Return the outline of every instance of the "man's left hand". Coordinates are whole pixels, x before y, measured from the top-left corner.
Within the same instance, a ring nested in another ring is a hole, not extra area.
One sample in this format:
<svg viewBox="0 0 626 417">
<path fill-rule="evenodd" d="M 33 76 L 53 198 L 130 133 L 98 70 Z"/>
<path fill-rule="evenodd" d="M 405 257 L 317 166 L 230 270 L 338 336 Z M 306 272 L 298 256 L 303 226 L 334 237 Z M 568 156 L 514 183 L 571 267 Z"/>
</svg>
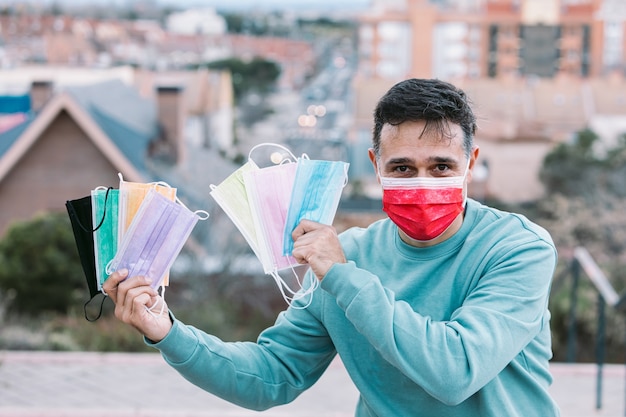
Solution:
<svg viewBox="0 0 626 417">
<path fill-rule="evenodd" d="M 334 263 L 346 263 L 346 258 L 338 238 L 337 233 L 334 227 L 307 220 L 302 220 L 292 233 L 294 244 L 292 255 L 299 263 L 303 264 L 308 263 L 318 279 L 322 280 Z"/>
</svg>

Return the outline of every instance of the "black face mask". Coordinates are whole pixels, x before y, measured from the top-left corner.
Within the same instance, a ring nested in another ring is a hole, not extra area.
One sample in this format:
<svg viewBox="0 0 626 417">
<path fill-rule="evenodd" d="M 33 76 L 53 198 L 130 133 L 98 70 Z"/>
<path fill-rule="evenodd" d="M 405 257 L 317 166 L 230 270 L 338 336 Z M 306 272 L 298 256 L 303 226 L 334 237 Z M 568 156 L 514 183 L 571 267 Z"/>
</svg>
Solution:
<svg viewBox="0 0 626 417">
<path fill-rule="evenodd" d="M 97 231 L 104 221 L 107 212 L 105 212 L 102 219 L 94 229 L 92 218 L 92 204 L 91 195 L 85 197 L 73 200 L 66 201 L 66 207 L 70 220 L 82 267 L 88 286 L 90 298 L 84 305 L 84 310 L 85 318 L 89 321 L 95 321 L 100 318 L 104 301 L 107 297 L 97 289 L 97 284 L 96 268 L 95 261 L 93 232 Z M 97 295 L 103 295 L 96 318 L 90 318 L 87 312 L 87 307 Z"/>
</svg>

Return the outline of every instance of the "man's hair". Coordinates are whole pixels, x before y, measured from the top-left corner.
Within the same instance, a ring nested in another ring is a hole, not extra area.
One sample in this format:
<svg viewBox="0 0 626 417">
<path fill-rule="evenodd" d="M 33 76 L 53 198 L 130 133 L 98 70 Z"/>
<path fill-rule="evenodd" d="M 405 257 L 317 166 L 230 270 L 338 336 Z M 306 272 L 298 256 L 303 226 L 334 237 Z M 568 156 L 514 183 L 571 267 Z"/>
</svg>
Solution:
<svg viewBox="0 0 626 417">
<path fill-rule="evenodd" d="M 470 106 L 469 100 L 465 93 L 450 83 L 434 79 L 417 79 L 413 78 L 402 81 L 394 85 L 379 101 L 374 112 L 373 145 L 376 156 L 380 155 L 380 148 L 381 132 L 385 124 L 397 126 L 407 121 L 425 121 L 426 125 L 422 134 L 433 129 L 441 136 L 450 138 L 450 123 L 459 125 L 464 133 L 463 143 L 465 154 L 469 156 L 473 145 L 473 139 L 476 129 L 476 118 Z"/>
</svg>

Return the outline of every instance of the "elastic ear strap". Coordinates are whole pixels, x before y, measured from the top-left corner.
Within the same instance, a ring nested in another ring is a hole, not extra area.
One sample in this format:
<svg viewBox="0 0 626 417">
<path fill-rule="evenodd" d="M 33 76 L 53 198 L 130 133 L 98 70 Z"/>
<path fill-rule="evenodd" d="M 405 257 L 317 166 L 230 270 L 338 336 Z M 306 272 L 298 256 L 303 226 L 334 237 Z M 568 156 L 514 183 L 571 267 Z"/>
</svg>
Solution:
<svg viewBox="0 0 626 417">
<path fill-rule="evenodd" d="M 164 297 L 165 293 L 166 286 L 163 284 L 161 284 L 161 295 L 157 300 L 153 306 L 149 307 L 145 306 L 146 311 L 155 318 L 162 315 L 164 311 L 165 307 Z M 157 305 L 159 305 L 160 303 L 160 310 L 158 314 L 155 314 L 153 310 L 154 310 Z"/>
<path fill-rule="evenodd" d="M 87 305 L 96 297 L 93 297 L 84 304 L 84 315 L 86 320 L 90 322 L 94 322 L 98 320 L 101 317 L 103 309 L 103 305 L 106 298 L 106 296 L 103 296 L 99 307 L 98 314 L 95 318 L 92 319 L 88 317 L 87 310 Z"/>
<path fill-rule="evenodd" d="M 112 188 L 113 187 L 108 187 L 106 191 L 104 205 L 104 209 L 103 213 L 102 218 L 99 223 L 97 227 L 93 229 L 92 233 L 93 232 L 97 231 L 102 225 L 106 217 L 107 204 L 109 193 Z"/>
<path fill-rule="evenodd" d="M 105 196 L 105 206 L 102 218 L 96 228 L 92 229 L 85 227 L 80 220 L 80 219 L 72 204 L 68 205 L 69 209 L 76 220 L 76 222 L 82 230 L 88 233 L 92 233 L 98 230 L 102 225 L 105 219 L 106 213 L 106 205 L 108 198 L 109 192 L 113 187 L 108 187 Z"/>
<path fill-rule="evenodd" d="M 172 186 L 167 183 L 163 181 L 159 181 L 150 183 L 151 185 L 158 186 L 163 186 L 167 188 L 173 188 Z"/>
<path fill-rule="evenodd" d="M 194 215 L 195 213 L 197 217 L 198 215 L 199 220 L 207 220 L 210 216 L 209 212 L 208 212 L 205 210 L 198 210 L 194 211 Z"/>
<path fill-rule="evenodd" d="M 73 205 L 68 203 L 68 205 L 67 206 L 72 215 L 76 220 L 76 222 L 83 231 L 87 233 L 93 233 L 93 232 L 90 228 L 86 228 L 82 223 Z"/>
<path fill-rule="evenodd" d="M 207 220 L 210 216 L 210 214 L 205 210 L 200 209 L 193 212 L 199 219 L 200 220 Z M 175 201 L 186 209 L 189 210 L 188 208 L 182 201 L 178 196 L 175 196 Z"/>
<path fill-rule="evenodd" d="M 273 146 L 281 149 L 285 151 L 290 155 L 294 162 L 298 160 L 295 156 L 289 149 L 282 145 L 275 143 L 261 143 L 256 145 L 251 148 L 248 155 L 248 159 L 254 161 L 251 156 L 253 151 L 260 147 L 267 146 Z"/>
<path fill-rule="evenodd" d="M 309 288 L 308 288 L 302 292 L 298 292 L 304 288 L 300 284 L 300 290 L 293 291 L 281 276 L 274 269 L 270 274 L 275 281 L 283 298 L 289 306 L 295 309 L 305 309 L 311 304 L 314 290 L 319 286 L 319 282 L 313 274 L 306 274 L 306 276 L 310 276 L 313 281 Z M 296 306 L 293 302 L 305 297 L 309 295 L 309 299 L 304 306 Z M 297 275 L 292 266 L 292 271 L 296 277 L 296 281 L 299 282 Z M 288 292 L 291 295 L 287 295 Z"/>
</svg>

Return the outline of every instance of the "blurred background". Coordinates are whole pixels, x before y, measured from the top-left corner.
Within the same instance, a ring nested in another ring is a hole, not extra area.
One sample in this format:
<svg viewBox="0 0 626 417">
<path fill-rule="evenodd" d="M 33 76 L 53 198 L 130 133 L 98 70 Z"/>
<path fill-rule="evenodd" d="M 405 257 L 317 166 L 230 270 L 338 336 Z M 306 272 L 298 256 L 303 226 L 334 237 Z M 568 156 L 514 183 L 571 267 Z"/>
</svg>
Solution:
<svg viewBox="0 0 626 417">
<path fill-rule="evenodd" d="M 550 231 L 560 254 L 550 302 L 555 361 L 624 362 L 626 323 L 621 303 L 626 280 L 626 6 L 623 0 L 516 0 L 191 1 L 125 0 L 0 1 L 0 350 L 42 350 L 128 352 L 146 351 L 142 338 L 113 319 L 110 300 L 104 301 L 102 317 L 94 323 L 85 320 L 83 307 L 89 296 L 64 202 L 86 196 L 97 186 L 118 187 L 118 171 L 130 182 L 165 181 L 178 189 L 178 195 L 189 208 L 210 211 L 210 220 L 198 224 L 172 269 L 166 298 L 178 318 L 228 340 L 252 340 L 286 306 L 273 280 L 266 274 L 238 230 L 209 195 L 211 184 L 218 184 L 246 160 L 251 147 L 272 141 L 311 158 L 349 161 L 349 178 L 335 221 L 337 230 L 367 225 L 382 216 L 379 188 L 366 153 L 371 141 L 372 111 L 379 97 L 394 83 L 409 77 L 445 79 L 466 90 L 480 120 L 475 142 L 482 148 L 469 196 L 503 209 L 521 212 Z M 98 312 L 100 298 L 86 305 L 89 313 Z"/>
</svg>

